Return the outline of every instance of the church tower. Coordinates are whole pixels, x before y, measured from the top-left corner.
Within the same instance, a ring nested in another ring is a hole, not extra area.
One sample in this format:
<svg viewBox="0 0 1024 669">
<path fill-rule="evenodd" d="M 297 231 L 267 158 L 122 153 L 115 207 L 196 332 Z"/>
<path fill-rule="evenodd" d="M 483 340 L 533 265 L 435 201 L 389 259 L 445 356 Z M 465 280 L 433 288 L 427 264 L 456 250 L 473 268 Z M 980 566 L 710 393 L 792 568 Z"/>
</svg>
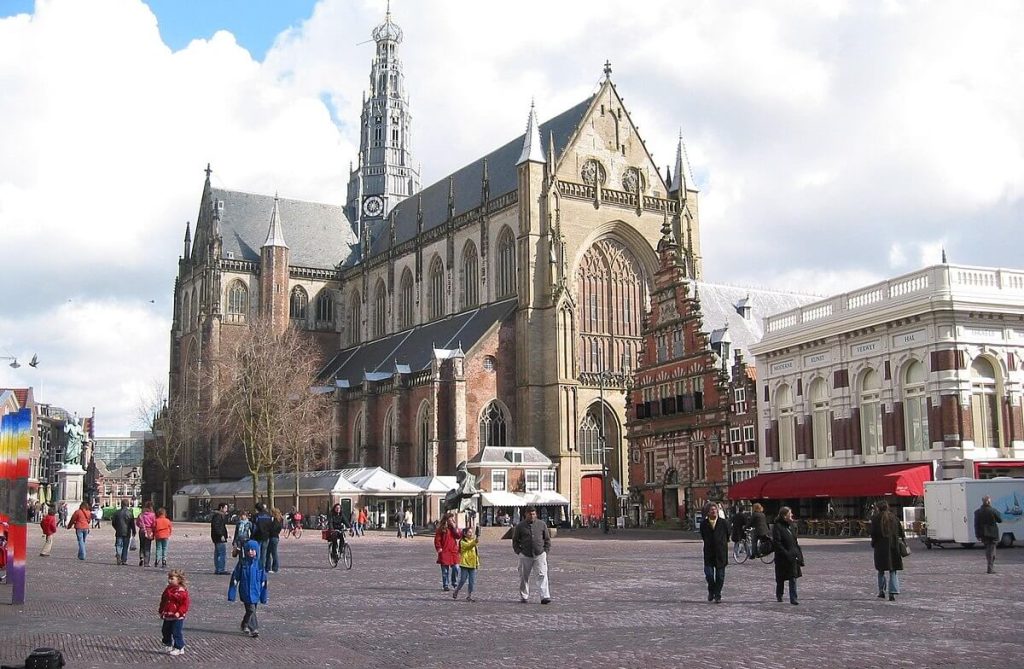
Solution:
<svg viewBox="0 0 1024 669">
<path fill-rule="evenodd" d="M 371 65 L 369 97 L 364 91 L 361 119 L 360 146 L 358 164 L 350 173 L 346 203 L 348 215 L 358 236 L 362 238 L 364 228 L 384 218 L 396 204 L 418 192 L 420 188 L 419 168 L 413 164 L 411 153 L 411 117 L 408 98 L 405 91 L 402 64 L 398 57 L 398 47 L 404 38 L 401 29 L 392 20 L 389 8 L 384 22 L 373 30 L 372 36 L 376 46 L 376 53 Z"/>
</svg>

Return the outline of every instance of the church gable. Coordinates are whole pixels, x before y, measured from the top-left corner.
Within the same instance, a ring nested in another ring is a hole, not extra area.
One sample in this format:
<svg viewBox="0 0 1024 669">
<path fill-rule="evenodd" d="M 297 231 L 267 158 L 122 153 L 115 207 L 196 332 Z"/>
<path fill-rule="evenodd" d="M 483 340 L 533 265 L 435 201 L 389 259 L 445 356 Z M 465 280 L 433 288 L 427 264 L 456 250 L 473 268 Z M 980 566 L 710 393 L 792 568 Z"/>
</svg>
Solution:
<svg viewBox="0 0 1024 669">
<path fill-rule="evenodd" d="M 558 180 L 593 185 L 599 182 L 603 189 L 635 193 L 638 185 L 645 195 L 665 198 L 668 189 L 614 85 L 607 78 L 598 93 L 592 99 L 589 109 L 580 122 L 569 143 L 559 155 L 555 175 Z"/>
</svg>

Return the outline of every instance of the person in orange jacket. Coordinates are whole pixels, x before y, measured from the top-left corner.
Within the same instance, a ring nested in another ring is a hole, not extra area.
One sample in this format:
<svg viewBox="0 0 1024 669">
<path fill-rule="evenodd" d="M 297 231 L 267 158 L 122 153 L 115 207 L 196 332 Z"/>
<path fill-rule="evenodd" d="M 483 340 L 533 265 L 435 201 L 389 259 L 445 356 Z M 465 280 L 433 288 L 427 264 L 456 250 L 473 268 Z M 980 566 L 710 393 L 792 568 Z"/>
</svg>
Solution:
<svg viewBox="0 0 1024 669">
<path fill-rule="evenodd" d="M 78 560 L 86 560 L 86 539 L 89 533 L 92 521 L 92 514 L 90 505 L 87 502 L 83 501 L 74 513 L 68 523 L 67 528 L 75 530 L 78 544 Z"/>
<path fill-rule="evenodd" d="M 57 517 L 55 508 L 49 505 L 47 514 L 43 518 L 40 524 L 44 537 L 44 543 L 39 555 L 45 557 L 49 557 L 53 543 L 53 536 L 57 531 Z"/>
<path fill-rule="evenodd" d="M 172 533 L 172 524 L 166 513 L 165 509 L 161 507 L 157 510 L 153 528 L 153 534 L 155 543 L 154 566 L 159 562 L 161 567 L 166 567 L 167 563 L 166 559 L 168 540 Z"/>
</svg>

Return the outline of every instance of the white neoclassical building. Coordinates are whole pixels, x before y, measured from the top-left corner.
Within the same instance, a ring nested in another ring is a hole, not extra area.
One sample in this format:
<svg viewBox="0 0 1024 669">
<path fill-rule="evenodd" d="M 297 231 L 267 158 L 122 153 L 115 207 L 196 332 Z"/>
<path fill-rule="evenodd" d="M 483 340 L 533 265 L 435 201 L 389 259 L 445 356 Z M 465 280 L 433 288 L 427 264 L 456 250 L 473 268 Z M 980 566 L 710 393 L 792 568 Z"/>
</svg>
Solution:
<svg viewBox="0 0 1024 669">
<path fill-rule="evenodd" d="M 1001 475 L 1024 475 L 1024 430 L 1021 422 L 1024 391 L 1024 271 L 940 264 L 765 318 L 765 337 L 751 351 L 756 355 L 760 420 L 760 473 L 730 495 L 736 499 L 837 500 L 849 508 L 877 496 L 916 497 L 922 494 L 923 481 L 963 476 L 979 478 Z"/>
</svg>

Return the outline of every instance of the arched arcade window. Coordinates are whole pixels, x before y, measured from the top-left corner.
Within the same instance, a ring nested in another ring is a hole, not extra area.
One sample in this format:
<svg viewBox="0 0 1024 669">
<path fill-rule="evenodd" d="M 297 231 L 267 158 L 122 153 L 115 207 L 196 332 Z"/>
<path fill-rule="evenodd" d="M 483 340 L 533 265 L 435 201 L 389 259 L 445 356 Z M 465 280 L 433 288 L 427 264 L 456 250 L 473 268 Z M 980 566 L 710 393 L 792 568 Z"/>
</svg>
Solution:
<svg viewBox="0 0 1024 669">
<path fill-rule="evenodd" d="M 289 312 L 290 319 L 297 320 L 305 320 L 307 316 L 308 300 L 308 294 L 302 286 L 296 286 L 291 290 Z"/>
</svg>

